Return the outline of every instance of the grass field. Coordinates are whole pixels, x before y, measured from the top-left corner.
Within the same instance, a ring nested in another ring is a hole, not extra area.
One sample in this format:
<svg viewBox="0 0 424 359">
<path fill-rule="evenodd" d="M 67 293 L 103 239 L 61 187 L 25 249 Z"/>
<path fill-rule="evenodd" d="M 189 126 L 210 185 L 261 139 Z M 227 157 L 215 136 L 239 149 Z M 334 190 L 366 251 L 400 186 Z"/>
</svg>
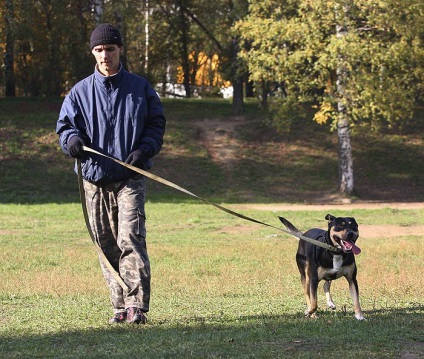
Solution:
<svg viewBox="0 0 424 359">
<path fill-rule="evenodd" d="M 73 162 L 60 153 L 54 129 L 60 100 L 0 100 L 0 243 L 3 254 L 0 258 L 0 358 L 324 358 L 419 358 L 424 355 L 423 314 L 424 280 L 421 274 L 423 247 L 422 234 L 404 235 L 400 233 L 360 237 L 358 244 L 363 251 L 357 258 L 362 306 L 368 321 L 355 321 L 346 281 L 342 279 L 333 284 L 334 299 L 338 307 L 336 311 L 327 310 L 321 288 L 319 319 L 303 318 L 304 300 L 294 258 L 298 240 L 281 232 L 234 217 L 178 192 L 150 182 L 147 206 L 148 246 L 152 264 L 152 303 L 147 326 L 111 326 L 106 323 L 110 313 L 108 296 L 95 253 L 83 222 L 75 176 L 72 172 Z M 154 172 L 241 213 L 278 226 L 277 215 L 285 216 L 302 229 L 325 225 L 324 216 L 328 211 L 336 215 L 346 214 L 345 209 L 329 204 L 324 211 L 313 207 L 288 211 L 271 209 L 271 205 L 307 201 L 323 192 L 332 193 L 336 169 L 321 161 L 330 158 L 335 139 L 323 129 L 312 126 L 327 141 L 311 140 L 307 130 L 294 129 L 289 138 L 281 138 L 259 121 L 263 116 L 254 103 L 248 104 L 244 125 L 238 130 L 238 140 L 242 143 L 240 161 L 234 164 L 231 177 L 211 160 L 191 122 L 200 118 L 229 118 L 229 104 L 223 101 L 165 101 L 169 124 L 164 151 L 157 160 Z M 393 204 L 369 209 L 366 200 L 398 200 L 422 202 L 424 198 L 422 171 L 424 118 L 419 115 L 402 129 L 387 131 L 382 135 L 358 133 L 355 150 L 358 172 L 358 199 L 364 206 L 348 211 L 364 226 L 419 228 L 424 224 L 424 207 L 400 209 Z M 266 203 L 261 210 L 250 204 Z"/>
</svg>

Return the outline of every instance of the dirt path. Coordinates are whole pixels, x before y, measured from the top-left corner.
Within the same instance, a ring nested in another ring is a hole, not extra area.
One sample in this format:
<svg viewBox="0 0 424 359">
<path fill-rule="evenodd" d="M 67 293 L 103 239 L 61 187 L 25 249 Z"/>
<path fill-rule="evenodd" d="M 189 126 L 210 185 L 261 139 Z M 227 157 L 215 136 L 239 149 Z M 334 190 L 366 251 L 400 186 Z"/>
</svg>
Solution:
<svg viewBox="0 0 424 359">
<path fill-rule="evenodd" d="M 357 209 L 374 209 L 389 208 L 402 210 L 403 209 L 424 209 L 424 202 L 384 202 L 362 201 L 351 203 L 320 204 L 250 204 L 242 207 L 259 210 L 276 211 L 299 211 L 303 210 L 314 211 L 323 211 L 333 209 L 339 209 L 347 211 Z"/>
<path fill-rule="evenodd" d="M 237 116 L 222 120 L 200 120 L 193 123 L 199 129 L 199 137 L 211 158 L 227 175 L 228 181 L 231 182 L 231 167 L 234 161 L 238 159 L 237 155 L 240 144 L 236 139 L 234 135 L 235 127 L 241 124 L 244 120 L 243 116 Z M 347 200 L 346 203 L 298 204 L 245 204 L 232 207 L 235 211 L 241 211 L 249 209 L 277 212 L 297 211 L 301 210 L 326 212 L 332 210 L 342 210 L 347 212 L 354 209 L 371 209 L 390 208 L 402 210 L 403 209 L 424 209 L 424 203 L 420 202 L 409 203 L 397 202 L 370 202 L 365 201 L 350 203 Z M 424 232 L 424 225 L 408 226 L 384 225 L 386 226 L 372 225 L 361 225 L 360 229 L 362 237 L 369 238 L 382 238 L 410 235 L 422 235 Z M 246 224 L 245 228 L 238 226 L 234 228 L 229 227 L 221 228 L 220 231 L 231 233 L 234 229 L 238 232 L 251 229 L 251 225 Z"/>
<path fill-rule="evenodd" d="M 333 210 L 342 210 L 348 212 L 353 209 L 372 209 L 389 208 L 402 210 L 407 209 L 424 209 L 424 203 L 398 203 L 400 202 L 386 203 L 361 202 L 350 204 L 337 204 L 309 205 L 287 204 L 247 204 L 232 206 L 231 209 L 242 212 L 244 210 L 253 209 L 263 211 L 277 212 L 276 215 L 281 215 L 290 211 L 318 211 L 324 214 Z M 402 236 L 422 236 L 424 232 L 424 225 L 403 226 L 401 225 L 368 225 L 360 224 L 360 235 L 364 238 L 392 238 Z M 219 230 L 226 233 L 231 233 L 235 231 L 239 233 L 244 230 L 251 230 L 252 224 L 244 226 L 226 227 Z"/>
<path fill-rule="evenodd" d="M 218 165 L 228 174 L 234 160 L 237 160 L 237 155 L 239 144 L 234 135 L 235 127 L 245 120 L 242 116 L 234 116 L 224 121 L 222 120 L 201 120 L 194 123 L 195 126 L 198 127 L 200 135 L 200 139 L 211 157 L 212 161 Z"/>
</svg>

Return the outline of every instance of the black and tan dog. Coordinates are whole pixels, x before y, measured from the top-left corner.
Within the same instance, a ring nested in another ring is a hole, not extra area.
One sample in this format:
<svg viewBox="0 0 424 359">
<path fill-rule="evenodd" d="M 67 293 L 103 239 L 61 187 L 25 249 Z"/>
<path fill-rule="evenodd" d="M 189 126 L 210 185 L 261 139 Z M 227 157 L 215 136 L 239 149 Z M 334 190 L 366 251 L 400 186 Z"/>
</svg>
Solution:
<svg viewBox="0 0 424 359">
<path fill-rule="evenodd" d="M 361 252 L 355 243 L 359 235 L 358 229 L 358 225 L 355 219 L 351 217 L 336 217 L 328 213 L 325 218 L 328 220 L 328 230 L 316 228 L 311 229 L 304 233 L 304 236 L 311 238 L 330 245 L 337 248 L 337 252 L 326 249 L 300 239 L 296 259 L 299 271 L 301 275 L 301 280 L 306 298 L 307 305 L 306 316 L 315 316 L 317 308 L 317 293 L 318 285 L 321 280 L 325 280 L 324 287 L 328 307 L 332 309 L 336 308 L 330 293 L 331 281 L 345 276 L 349 284 L 349 288 L 353 303 L 356 319 L 361 320 L 365 320 L 360 305 L 357 278 L 357 268 L 355 260 L 355 256 Z M 280 219 L 291 232 L 296 231 L 302 233 L 289 222 L 280 216 Z"/>
</svg>

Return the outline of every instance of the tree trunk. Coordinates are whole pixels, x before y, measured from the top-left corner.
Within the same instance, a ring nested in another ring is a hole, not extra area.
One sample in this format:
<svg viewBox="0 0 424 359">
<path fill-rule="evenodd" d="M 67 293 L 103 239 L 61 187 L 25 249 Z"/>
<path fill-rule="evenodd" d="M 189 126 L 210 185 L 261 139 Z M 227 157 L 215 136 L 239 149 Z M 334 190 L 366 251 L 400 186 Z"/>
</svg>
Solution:
<svg viewBox="0 0 424 359">
<path fill-rule="evenodd" d="M 121 35 L 123 43 L 125 48 L 126 43 L 126 39 L 125 26 L 124 16 L 120 10 L 118 10 L 114 12 L 115 24 L 116 27 L 119 31 Z M 131 69 L 128 64 L 127 56 L 125 50 L 121 56 L 120 55 L 120 60 L 124 69 L 128 70 L 126 71 L 131 71 Z"/>
<path fill-rule="evenodd" d="M 181 52 L 183 72 L 183 83 L 187 98 L 191 98 L 190 77 L 189 57 L 188 48 L 188 25 L 185 16 L 183 2 L 182 0 L 177 1 L 179 5 L 180 23 L 180 30 L 181 48 Z"/>
<path fill-rule="evenodd" d="M 233 88 L 232 114 L 236 115 L 240 115 L 244 112 L 243 91 L 243 78 L 244 77 L 241 76 L 234 78 L 232 82 Z"/>
<path fill-rule="evenodd" d="M 246 78 L 246 97 L 249 98 L 253 98 L 255 96 L 254 91 L 254 82 L 249 80 L 249 76 L 247 73 Z"/>
<path fill-rule="evenodd" d="M 15 83 L 14 64 L 14 44 L 13 27 L 14 9 L 13 4 L 13 0 L 7 0 L 6 3 L 5 15 L 6 39 L 4 59 L 5 73 L 5 92 L 6 96 L 11 97 L 15 97 L 16 95 Z"/>
<path fill-rule="evenodd" d="M 144 67 L 145 75 L 148 76 L 149 68 L 149 35 L 150 37 L 149 28 L 149 14 L 150 16 L 149 10 L 150 12 L 149 4 L 149 0 L 146 0 L 145 3 L 145 51 L 144 58 L 145 62 Z"/>
<path fill-rule="evenodd" d="M 45 70 L 44 79 L 48 85 L 47 88 L 43 88 L 43 94 L 46 94 L 50 96 L 60 93 L 61 89 L 60 75 L 57 64 L 59 63 L 58 56 L 59 54 L 57 50 L 57 41 L 55 41 L 54 24 L 53 25 L 54 17 L 52 6 L 45 5 L 46 29 L 47 35 L 47 41 L 46 46 L 48 50 L 48 65 Z"/>
<path fill-rule="evenodd" d="M 339 110 L 339 116 L 337 129 L 338 131 L 339 153 L 339 192 L 344 195 L 352 195 L 354 188 L 353 161 L 352 156 L 352 151 L 350 134 L 349 127 L 349 121 L 348 117 L 344 112 Z"/>
<path fill-rule="evenodd" d="M 260 101 L 262 108 L 266 109 L 268 106 L 268 97 L 270 92 L 269 85 L 268 81 L 262 80 L 261 83 L 261 88 Z"/>
<path fill-rule="evenodd" d="M 231 80 L 233 87 L 232 113 L 236 115 L 241 115 L 244 111 L 244 95 L 243 86 L 244 82 L 245 72 L 240 70 L 239 62 L 237 60 L 239 48 L 239 41 L 238 37 L 234 37 L 231 46 L 231 59 L 232 63 L 231 68 Z"/>
<path fill-rule="evenodd" d="M 349 112 L 347 109 L 349 102 L 349 97 L 346 90 L 347 83 L 349 76 L 349 72 L 344 62 L 343 56 L 339 54 L 338 61 L 337 76 L 338 112 L 338 120 L 337 124 L 339 148 L 339 190 L 340 194 L 350 196 L 354 190 L 354 186 L 353 163 L 351 141 L 350 135 Z M 348 30 L 346 26 L 340 24 L 344 22 L 339 20 L 340 22 L 336 27 L 336 33 L 338 38 L 341 38 L 347 35 Z M 348 13 L 348 7 L 343 7 L 343 17 L 347 17 Z M 339 14 L 336 7 L 336 14 L 339 15 Z"/>
<path fill-rule="evenodd" d="M 104 11 L 104 0 L 92 0 L 91 3 L 91 8 L 94 21 L 96 25 L 100 25 L 101 22 L 103 17 Z"/>
</svg>

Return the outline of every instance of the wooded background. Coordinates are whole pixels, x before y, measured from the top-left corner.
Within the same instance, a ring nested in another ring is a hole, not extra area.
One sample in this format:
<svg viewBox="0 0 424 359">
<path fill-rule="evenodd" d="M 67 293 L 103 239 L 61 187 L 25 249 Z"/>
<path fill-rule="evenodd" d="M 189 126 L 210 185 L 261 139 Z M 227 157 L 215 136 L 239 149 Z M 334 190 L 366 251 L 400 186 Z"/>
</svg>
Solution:
<svg viewBox="0 0 424 359">
<path fill-rule="evenodd" d="M 1 6 L 1 31 L 0 43 L 4 57 L 4 66 L 1 78 L 2 95 L 11 96 L 46 96 L 63 94 L 77 81 L 94 70 L 94 62 L 90 53 L 89 40 L 91 32 L 99 23 L 108 22 L 119 28 L 123 38 L 125 53 L 122 60 L 126 68 L 149 79 L 154 84 L 181 84 L 184 90 L 184 96 L 190 97 L 196 94 L 205 95 L 217 93 L 219 89 L 235 76 L 243 76 L 247 79 L 246 69 L 239 75 L 233 67 L 237 62 L 237 36 L 232 30 L 233 25 L 247 12 L 247 1 L 194 1 L 178 0 L 174 1 L 136 0 L 41 0 L 37 1 L 19 0 L 3 0 Z M 164 87 L 160 91 L 166 92 Z"/>
<path fill-rule="evenodd" d="M 377 130 L 383 126 L 398 126 L 403 120 L 411 117 L 414 109 L 423 100 L 424 60 L 424 2 L 419 0 L 124 0 L 4 0 L 0 4 L 0 45 L 3 55 L 3 64 L 0 76 L 0 97 L 29 96 L 63 96 L 76 82 L 93 72 L 94 64 L 88 43 L 91 32 L 99 23 L 108 22 L 118 27 L 122 34 L 125 51 L 122 61 L 127 69 L 148 79 L 163 97 L 178 89 L 177 96 L 190 97 L 222 96 L 219 91 L 224 87 L 233 86 L 232 109 L 234 114 L 243 113 L 245 96 L 256 96 L 269 111 L 273 124 L 282 131 L 289 131 L 292 123 L 305 115 L 305 108 L 315 107 L 314 120 L 338 131 L 339 149 L 340 192 L 350 194 L 353 190 L 353 169 L 349 131 L 356 126 L 366 126 Z"/>
</svg>

